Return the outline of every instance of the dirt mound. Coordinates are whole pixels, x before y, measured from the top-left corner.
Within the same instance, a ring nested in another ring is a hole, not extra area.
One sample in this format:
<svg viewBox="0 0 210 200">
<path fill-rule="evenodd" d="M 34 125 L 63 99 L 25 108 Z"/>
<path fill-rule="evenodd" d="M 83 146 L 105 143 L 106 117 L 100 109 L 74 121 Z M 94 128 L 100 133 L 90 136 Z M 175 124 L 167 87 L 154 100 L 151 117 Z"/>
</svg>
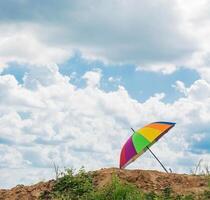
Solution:
<svg viewBox="0 0 210 200">
<path fill-rule="evenodd" d="M 153 192 L 151 191 L 158 193 L 162 192 L 162 190 L 168 187 L 170 187 L 174 193 L 179 194 L 189 194 L 194 193 L 196 194 L 201 193 L 208 189 L 208 181 L 207 177 L 203 176 L 193 175 L 180 174 L 170 173 L 169 174 L 161 172 L 149 170 L 122 170 L 115 168 L 111 168 L 107 169 L 103 169 L 96 171 L 95 180 L 94 178 L 96 186 L 101 187 L 105 185 L 111 181 L 112 177 L 112 175 L 116 174 L 122 181 L 126 181 L 130 183 L 134 184 L 140 189 L 145 192 Z"/>
<path fill-rule="evenodd" d="M 102 187 L 110 182 L 111 182 L 113 175 L 117 175 L 122 181 L 126 181 L 130 183 L 134 184 L 141 190 L 145 192 L 152 192 L 152 191 L 157 193 L 162 192 L 163 189 L 170 187 L 174 193 L 179 194 L 193 194 L 191 193 L 197 194 L 201 193 L 208 189 L 208 179 L 204 176 L 200 176 L 180 174 L 176 174 L 172 173 L 168 174 L 162 172 L 145 170 L 122 170 L 115 168 L 111 168 L 107 169 L 103 169 L 99 170 L 93 172 L 94 176 L 94 183 L 96 187 Z M 56 181 L 52 180 L 47 182 L 42 182 L 31 186 L 27 186 L 19 185 L 11 189 L 7 190 L 4 189 L 0 190 L 0 200 L 35 200 L 39 198 L 40 193 L 46 191 L 50 191 Z"/>
<path fill-rule="evenodd" d="M 54 182 L 54 180 L 51 180 L 47 182 L 41 182 L 31 186 L 18 185 L 15 187 L 11 189 L 0 189 L 0 200 L 37 200 L 40 195 L 41 192 L 44 191 L 49 191 L 52 189 Z"/>
</svg>

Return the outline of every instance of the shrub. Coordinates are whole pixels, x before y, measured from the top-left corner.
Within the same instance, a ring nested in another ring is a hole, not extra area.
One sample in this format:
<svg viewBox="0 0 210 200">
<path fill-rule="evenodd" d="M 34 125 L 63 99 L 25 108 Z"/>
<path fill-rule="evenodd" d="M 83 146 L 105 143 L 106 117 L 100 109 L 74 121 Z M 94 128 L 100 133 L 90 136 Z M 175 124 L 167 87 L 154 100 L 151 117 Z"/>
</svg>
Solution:
<svg viewBox="0 0 210 200">
<path fill-rule="evenodd" d="M 93 186 L 92 181 L 93 181 L 92 177 L 89 173 L 85 172 L 84 168 L 81 168 L 78 173 L 74 175 L 74 171 L 71 169 L 67 169 L 65 173 L 63 173 L 61 177 L 58 178 L 52 190 L 50 195 L 48 194 L 48 198 L 49 200 L 49 195 L 51 199 L 62 200 L 87 200 L 90 198 L 88 197 L 92 195 L 93 190 Z M 40 199 L 46 199 L 46 196 L 42 193 L 40 197 Z"/>
<path fill-rule="evenodd" d="M 94 200 L 98 199 L 96 200 L 141 200 L 142 198 L 142 196 L 138 189 L 134 186 L 128 183 L 122 183 L 118 177 L 117 176 L 113 176 L 111 183 L 106 186 L 102 189 L 95 193 L 92 197 Z"/>
<path fill-rule="evenodd" d="M 171 187 L 168 187 L 164 188 L 164 189 L 162 193 L 163 199 L 166 200 L 170 199 L 172 196 L 172 191 Z"/>
</svg>

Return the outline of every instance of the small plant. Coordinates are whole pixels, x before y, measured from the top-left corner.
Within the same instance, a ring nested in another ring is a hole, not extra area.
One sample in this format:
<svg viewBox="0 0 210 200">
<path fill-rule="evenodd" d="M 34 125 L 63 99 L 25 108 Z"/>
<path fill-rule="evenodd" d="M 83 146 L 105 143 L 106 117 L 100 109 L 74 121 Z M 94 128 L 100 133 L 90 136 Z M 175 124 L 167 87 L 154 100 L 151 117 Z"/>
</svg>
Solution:
<svg viewBox="0 0 210 200">
<path fill-rule="evenodd" d="M 171 195 L 172 191 L 171 187 L 166 187 L 165 189 L 164 187 L 163 194 L 162 195 L 164 200 L 167 200 L 171 198 Z"/>
<path fill-rule="evenodd" d="M 209 176 L 210 174 L 209 165 L 206 163 L 204 163 L 203 159 L 200 159 L 194 170 L 191 170 L 191 173 L 194 175 L 200 175 Z"/>
<path fill-rule="evenodd" d="M 53 166 L 55 174 L 55 179 L 57 180 L 58 179 L 60 174 L 59 171 L 59 166 L 55 164 L 57 163 L 53 162 Z"/>
<path fill-rule="evenodd" d="M 56 181 L 54 186 L 51 192 L 46 194 L 41 193 L 40 199 L 44 199 L 43 200 L 47 199 L 64 200 L 88 200 L 90 195 L 92 195 L 93 189 L 92 177 L 89 173 L 85 172 L 84 168 L 82 167 L 77 174 L 74 175 L 74 170 L 72 169 L 68 169 L 63 173 L 61 173 L 61 177 L 59 177 Z"/>
<path fill-rule="evenodd" d="M 183 197 L 182 200 L 194 200 L 195 199 L 193 195 L 187 195 Z"/>
<path fill-rule="evenodd" d="M 66 170 L 66 174 L 63 177 L 59 178 L 55 185 L 54 184 L 53 191 L 54 197 L 60 197 L 60 196 L 64 199 L 70 199 L 75 200 L 88 199 L 88 197 L 92 192 L 93 190 L 92 177 L 86 172 L 85 171 L 82 167 L 76 175 L 73 174 L 73 170 L 71 169 Z"/>
<path fill-rule="evenodd" d="M 210 176 L 210 172 L 209 165 L 206 164 L 204 167 L 205 169 L 205 175 Z"/>
<path fill-rule="evenodd" d="M 200 171 L 201 165 L 201 164 L 203 161 L 201 158 L 195 168 L 194 172 L 192 173 L 195 175 L 197 175 L 197 172 Z"/>
<path fill-rule="evenodd" d="M 118 177 L 113 175 L 112 182 L 106 186 L 102 189 L 95 193 L 93 197 L 94 200 L 132 200 L 142 200 L 142 196 L 138 189 L 134 186 L 128 183 L 122 183 Z"/>
<path fill-rule="evenodd" d="M 210 198 L 210 191 L 205 191 L 203 195 L 203 196 L 205 200 L 209 200 Z"/>
<path fill-rule="evenodd" d="M 153 193 L 155 192 L 151 192 L 146 194 L 145 193 L 144 198 L 146 200 L 156 200 L 157 198 L 157 194 Z"/>
</svg>

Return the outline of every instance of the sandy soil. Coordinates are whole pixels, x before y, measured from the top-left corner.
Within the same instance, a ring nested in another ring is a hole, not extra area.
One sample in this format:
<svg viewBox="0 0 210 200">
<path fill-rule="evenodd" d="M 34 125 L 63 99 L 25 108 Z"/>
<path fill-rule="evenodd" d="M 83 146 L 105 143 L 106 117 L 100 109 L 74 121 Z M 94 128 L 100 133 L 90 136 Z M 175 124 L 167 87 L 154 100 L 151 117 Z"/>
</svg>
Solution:
<svg viewBox="0 0 210 200">
<path fill-rule="evenodd" d="M 117 175 L 122 181 L 126 181 L 136 185 L 139 189 L 145 192 L 149 192 L 153 191 L 157 193 L 161 192 L 165 187 L 171 187 L 172 191 L 177 194 L 186 194 L 197 193 L 195 194 L 201 193 L 206 190 L 207 190 L 208 186 L 208 179 L 204 176 L 200 176 L 181 174 L 176 174 L 172 173 L 168 174 L 162 172 L 145 170 L 122 170 L 115 168 L 109 168 L 107 169 L 103 169 L 92 172 L 94 173 L 94 183 L 96 187 L 102 187 L 111 181 L 113 174 Z M 41 192 L 46 191 L 50 191 L 54 184 L 54 180 L 51 180 L 47 182 L 41 182 L 34 185 L 29 186 L 19 185 L 11 189 L 6 190 L 4 189 L 0 189 L 0 200 L 37 200 Z"/>
<path fill-rule="evenodd" d="M 42 191 L 49 191 L 53 186 L 54 180 L 50 180 L 52 181 L 45 182 L 41 182 L 34 185 L 30 186 L 19 185 L 11 189 L 0 189 L 0 200 L 37 200 L 39 196 Z"/>
<path fill-rule="evenodd" d="M 169 174 L 157 171 L 143 170 L 122 170 L 115 168 L 111 168 L 107 169 L 102 169 L 98 171 L 96 171 L 95 184 L 99 186 L 100 187 L 107 184 L 111 179 L 113 174 L 117 174 L 117 175 L 122 181 L 126 181 L 136 185 L 138 188 L 145 192 L 149 192 L 153 191 L 157 193 L 161 192 L 164 188 L 169 187 L 171 187 L 173 191 L 177 194 L 181 194 L 200 193 L 208 189 L 208 181 L 206 177 L 204 176 L 200 176 L 181 174 L 169 173 Z"/>
</svg>

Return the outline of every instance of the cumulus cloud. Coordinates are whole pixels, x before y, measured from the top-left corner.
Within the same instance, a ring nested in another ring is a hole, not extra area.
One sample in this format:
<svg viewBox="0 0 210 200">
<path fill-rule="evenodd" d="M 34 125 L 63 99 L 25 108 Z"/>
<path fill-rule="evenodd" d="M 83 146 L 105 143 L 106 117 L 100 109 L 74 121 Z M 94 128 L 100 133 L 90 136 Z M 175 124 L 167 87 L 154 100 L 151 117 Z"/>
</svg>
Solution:
<svg viewBox="0 0 210 200">
<path fill-rule="evenodd" d="M 200 79 L 198 80 L 196 80 L 193 85 L 192 85 L 188 88 L 186 88 L 185 84 L 181 81 L 176 81 L 176 85 L 174 87 L 179 91 L 189 98 L 198 100 L 199 101 L 203 99 L 204 100 L 209 99 L 210 97 L 210 85 L 206 80 Z"/>
<path fill-rule="evenodd" d="M 1 63 L 0 68 L 6 67 L 8 63 L 13 62 L 21 63 L 25 63 L 33 65 L 45 65 L 54 63 L 58 63 L 62 62 L 70 56 L 71 53 L 69 49 L 68 52 L 64 49 L 44 43 L 34 34 L 32 30 L 28 30 L 24 27 L 28 25 L 21 25 L 17 27 L 16 25 L 0 25 L 0 43 L 1 47 L 0 52 L 0 57 Z"/>
<path fill-rule="evenodd" d="M 187 92 L 186 97 L 181 98 L 171 104 L 163 103 L 164 94 L 155 94 L 145 101 L 141 103 L 131 98 L 124 87 L 119 86 L 117 90 L 109 92 L 103 91 L 100 87 L 100 78 L 102 75 L 102 71 L 90 71 L 85 73 L 83 77 L 87 78 L 87 85 L 83 88 L 78 88 L 71 83 L 71 79 L 60 74 L 56 65 L 46 68 L 40 67 L 39 70 L 31 70 L 25 75 L 24 83 L 20 85 L 12 75 L 8 75 L 0 76 L 1 90 L 0 119 L 1 134 L 0 141 L 2 146 L 0 154 L 1 171 L 10 170 L 17 168 L 16 172 L 22 174 L 17 176 L 17 179 L 11 183 L 11 178 L 0 187 L 9 187 L 18 182 L 26 183 L 26 179 L 20 179 L 31 173 L 23 174 L 22 169 L 30 170 L 31 168 L 35 168 L 37 173 L 29 181 L 36 181 L 38 176 L 39 178 L 53 176 L 41 169 L 51 169 L 53 161 L 61 167 L 73 167 L 77 168 L 83 165 L 88 169 L 94 169 L 102 167 L 114 166 L 118 166 L 119 155 L 121 146 L 131 133 L 130 127 L 137 129 L 147 123 L 160 120 L 177 122 L 176 127 L 156 144 L 154 145 L 153 149 L 167 166 L 178 172 L 188 172 L 198 159 L 203 156 L 207 162 L 209 162 L 208 147 L 201 143 L 205 141 L 210 119 L 208 115 L 210 109 L 209 104 L 209 95 L 203 95 L 202 98 L 197 98 L 203 91 L 210 88 L 209 84 L 202 80 L 197 81 L 188 88 L 185 88 Z M 148 153 L 147 153 L 129 167 L 160 169 L 157 163 L 152 159 Z M 196 136 L 202 132 L 203 136 L 199 141 L 200 146 L 196 145 L 198 141 Z M 37 175 L 42 170 L 42 175 Z M 202 153 L 198 154 L 194 149 Z"/>
<path fill-rule="evenodd" d="M 100 85 L 101 73 L 99 69 L 95 71 L 91 71 L 87 72 L 83 75 L 83 80 L 84 78 L 87 82 L 87 85 L 91 87 L 96 87 Z"/>
<path fill-rule="evenodd" d="M 182 94 L 187 95 L 187 89 L 184 83 L 183 82 L 178 80 L 179 81 L 176 81 L 175 85 L 172 85 L 173 87 L 181 93 L 184 93 Z"/>
<path fill-rule="evenodd" d="M 63 61 L 72 55 L 72 51 L 77 50 L 81 51 L 84 57 L 91 59 L 99 59 L 120 64 L 125 63 L 131 63 L 137 65 L 138 69 L 149 70 L 167 73 L 172 73 L 177 67 L 184 66 L 196 68 L 196 64 L 206 63 L 205 55 L 208 54 L 208 46 L 209 42 L 207 36 L 209 31 L 206 27 L 208 17 L 198 12 L 193 12 L 198 8 L 190 1 L 186 2 L 175 0 L 169 2 L 164 0 L 152 1 L 140 1 L 135 0 L 129 1 L 95 1 L 91 0 L 85 1 L 74 1 L 70 0 L 54 1 L 24 1 L 20 0 L 16 1 L 11 0 L 6 2 L 2 1 L 0 4 L 0 21 L 2 29 L 1 33 L 3 36 L 2 43 L 7 51 L 3 53 L 5 62 L 13 60 L 26 60 L 30 62 L 53 62 L 57 63 Z M 14 26 L 17 33 L 9 38 L 5 36 L 6 29 L 10 29 Z M 202 4 L 198 4 L 199 8 L 205 13 L 207 13 L 208 2 L 204 0 Z M 26 35 L 18 34 L 23 28 Z M 205 26 L 198 25 L 205 22 Z M 190 11 L 187 4 L 190 4 Z"/>
</svg>

